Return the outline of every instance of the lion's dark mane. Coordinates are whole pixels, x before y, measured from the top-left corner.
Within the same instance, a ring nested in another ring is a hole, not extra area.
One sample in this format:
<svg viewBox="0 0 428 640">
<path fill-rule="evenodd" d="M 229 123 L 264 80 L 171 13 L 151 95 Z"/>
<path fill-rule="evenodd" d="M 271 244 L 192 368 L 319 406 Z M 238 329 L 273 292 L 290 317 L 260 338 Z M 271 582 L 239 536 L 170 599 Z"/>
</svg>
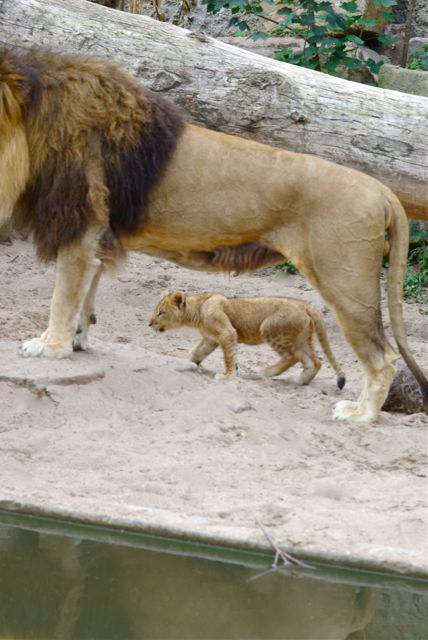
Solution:
<svg viewBox="0 0 428 640">
<path fill-rule="evenodd" d="M 134 232 L 144 221 L 144 213 L 151 191 L 163 173 L 185 123 L 176 107 L 160 96 L 140 86 L 136 80 L 106 60 L 60 55 L 33 50 L 25 53 L 7 52 L 0 53 L 0 82 L 13 77 L 20 79 L 13 86 L 18 101 L 23 104 L 23 116 L 29 142 L 31 171 L 29 183 L 18 204 L 15 217 L 18 227 L 33 234 L 39 257 L 44 260 L 54 260 L 60 248 L 82 237 L 90 220 L 100 215 L 93 205 L 90 190 L 101 190 L 106 187 L 107 217 L 110 228 L 115 235 Z M 88 170 L 97 163 L 102 169 L 103 178 L 89 182 Z"/>
<path fill-rule="evenodd" d="M 107 187 L 110 191 L 110 202 L 111 214 L 110 221 L 113 231 L 131 233 L 135 231 L 140 222 L 151 190 L 161 175 L 175 146 L 183 125 L 183 121 L 177 109 L 165 99 L 151 91 L 146 89 L 144 93 L 152 107 L 153 120 L 141 133 L 138 143 L 130 149 L 124 149 L 119 151 L 117 163 L 105 161 Z M 107 139 L 103 152 L 104 159 L 109 157 L 109 144 Z"/>
</svg>

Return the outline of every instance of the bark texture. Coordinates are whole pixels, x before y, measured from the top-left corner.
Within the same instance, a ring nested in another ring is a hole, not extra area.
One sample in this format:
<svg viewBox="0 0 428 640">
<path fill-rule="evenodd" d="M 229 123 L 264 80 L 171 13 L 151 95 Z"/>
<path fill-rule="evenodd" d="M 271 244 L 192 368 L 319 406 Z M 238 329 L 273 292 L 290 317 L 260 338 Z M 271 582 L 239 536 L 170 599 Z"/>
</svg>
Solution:
<svg viewBox="0 0 428 640">
<path fill-rule="evenodd" d="M 84 0 L 0 0 L 0 43 L 22 47 L 41 46 L 53 50 L 106 56 L 115 59 L 152 89 L 165 95 L 181 107 L 189 121 L 210 128 L 238 135 L 299 152 L 312 153 L 371 174 L 381 180 L 397 193 L 411 218 L 428 219 L 428 138 L 426 134 L 428 119 L 428 99 L 354 83 L 276 61 L 146 17 L 113 10 Z"/>
</svg>

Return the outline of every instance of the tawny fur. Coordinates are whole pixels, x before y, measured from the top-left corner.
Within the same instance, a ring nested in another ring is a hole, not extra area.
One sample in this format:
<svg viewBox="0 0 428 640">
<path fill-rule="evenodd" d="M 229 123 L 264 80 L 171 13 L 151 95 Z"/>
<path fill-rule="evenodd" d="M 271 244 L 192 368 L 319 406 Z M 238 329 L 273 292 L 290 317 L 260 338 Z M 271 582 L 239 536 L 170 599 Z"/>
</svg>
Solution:
<svg viewBox="0 0 428 640">
<path fill-rule="evenodd" d="M 303 369 L 299 382 L 306 385 L 315 377 L 321 367 L 321 363 L 313 348 L 313 338 L 315 334 L 326 356 L 337 375 L 337 383 L 340 389 L 345 385 L 345 374 L 333 355 L 328 339 L 324 321 L 315 307 L 302 301 L 276 297 L 240 298 L 228 298 L 219 294 L 211 293 L 189 296 L 179 291 L 163 295 L 153 313 L 148 325 L 161 332 L 185 326 L 197 329 L 202 335 L 202 339 L 192 352 L 191 361 L 199 365 L 204 359 L 218 347 L 223 351 L 225 370 L 224 374 L 216 374 L 217 379 L 229 379 L 234 376 L 236 368 L 236 344 L 241 343 L 252 345 L 269 344 L 280 356 L 280 361 L 264 369 L 264 374 L 270 377 L 278 376 L 297 363 L 302 363 Z"/>
<path fill-rule="evenodd" d="M 139 226 L 151 189 L 160 178 L 183 127 L 183 121 L 175 108 L 166 101 L 141 87 L 133 77 L 124 75 L 114 64 L 100 60 L 56 55 L 35 50 L 22 54 L 8 52 L 0 53 L 0 125 L 13 140 L 2 143 L 10 155 L 1 162 L 8 175 L 25 183 L 8 196 L 15 206 L 14 222 L 16 226 L 32 232 L 39 257 L 45 260 L 54 260 L 61 248 L 81 239 L 90 225 L 109 226 L 113 231 L 133 233 Z M 22 171 L 22 158 L 26 153 L 30 160 Z"/>
<path fill-rule="evenodd" d="M 405 213 L 396 196 L 376 179 L 310 155 L 293 153 L 186 124 L 171 103 L 142 88 L 137 81 L 109 61 L 31 51 L 25 54 L 10 52 L 0 54 L 0 225 L 11 218 L 32 233 L 41 258 L 58 260 L 48 329 L 39 337 L 25 343 L 21 351 L 26 356 L 66 357 L 74 349 L 85 348 L 97 284 L 106 264 L 115 261 L 124 251 L 137 250 L 190 268 L 215 271 L 256 269 L 289 258 L 319 292 L 335 313 L 343 331 L 364 369 L 364 387 L 357 402 L 340 401 L 333 414 L 336 418 L 369 422 L 377 419 L 394 374 L 397 355 L 385 337 L 380 310 L 380 274 L 386 234 L 390 245 L 388 299 L 392 331 L 400 352 L 418 382 L 428 410 L 428 381 L 409 351 L 403 319 L 402 290 L 408 247 L 408 226 Z"/>
</svg>

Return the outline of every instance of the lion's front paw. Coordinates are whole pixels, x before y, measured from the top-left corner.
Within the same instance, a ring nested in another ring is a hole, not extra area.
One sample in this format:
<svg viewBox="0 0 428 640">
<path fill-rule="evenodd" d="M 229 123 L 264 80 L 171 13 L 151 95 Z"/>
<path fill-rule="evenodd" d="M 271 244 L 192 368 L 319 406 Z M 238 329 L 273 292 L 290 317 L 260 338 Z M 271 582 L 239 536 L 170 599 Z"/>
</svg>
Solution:
<svg viewBox="0 0 428 640">
<path fill-rule="evenodd" d="M 35 338 L 23 343 L 20 348 L 20 353 L 25 357 L 37 357 L 41 356 L 53 358 L 64 358 L 70 355 L 72 351 L 71 347 L 68 348 L 61 345 L 50 345 L 41 338 Z"/>
<path fill-rule="evenodd" d="M 359 402 L 351 401 L 339 401 L 335 406 L 332 416 L 334 420 L 347 420 L 359 422 L 364 423 L 369 423 L 373 422 L 376 418 L 372 415 L 362 411 L 361 406 Z"/>
<path fill-rule="evenodd" d="M 76 333 L 73 339 L 73 350 L 76 351 L 86 351 L 88 347 L 88 331 L 83 331 L 83 330 L 77 333 Z"/>
</svg>

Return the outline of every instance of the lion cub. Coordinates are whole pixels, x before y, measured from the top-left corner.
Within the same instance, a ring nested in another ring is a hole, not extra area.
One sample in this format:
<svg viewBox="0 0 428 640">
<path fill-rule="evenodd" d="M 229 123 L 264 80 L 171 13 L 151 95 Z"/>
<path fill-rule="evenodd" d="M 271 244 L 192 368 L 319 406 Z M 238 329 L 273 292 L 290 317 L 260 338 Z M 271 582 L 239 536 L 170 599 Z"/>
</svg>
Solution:
<svg viewBox="0 0 428 640">
<path fill-rule="evenodd" d="M 191 361 L 199 365 L 203 360 L 219 346 L 223 352 L 226 373 L 216 375 L 216 379 L 231 379 L 236 370 L 235 357 L 237 342 L 252 345 L 267 343 L 280 355 L 280 361 L 264 369 L 264 374 L 270 377 L 279 375 L 300 361 L 304 367 L 299 380 L 301 384 L 307 384 L 315 377 L 322 364 L 313 350 L 312 341 L 314 332 L 331 365 L 337 374 L 337 385 L 341 390 L 345 383 L 345 375 L 332 353 L 327 336 L 324 322 L 320 314 L 312 305 L 301 301 L 278 297 L 238 298 L 227 298 L 223 295 L 210 293 L 188 296 L 179 291 L 172 293 L 166 292 L 157 305 L 148 325 L 161 332 L 170 329 L 186 326 L 198 329 L 202 335 L 202 339 L 191 353 Z"/>
</svg>

